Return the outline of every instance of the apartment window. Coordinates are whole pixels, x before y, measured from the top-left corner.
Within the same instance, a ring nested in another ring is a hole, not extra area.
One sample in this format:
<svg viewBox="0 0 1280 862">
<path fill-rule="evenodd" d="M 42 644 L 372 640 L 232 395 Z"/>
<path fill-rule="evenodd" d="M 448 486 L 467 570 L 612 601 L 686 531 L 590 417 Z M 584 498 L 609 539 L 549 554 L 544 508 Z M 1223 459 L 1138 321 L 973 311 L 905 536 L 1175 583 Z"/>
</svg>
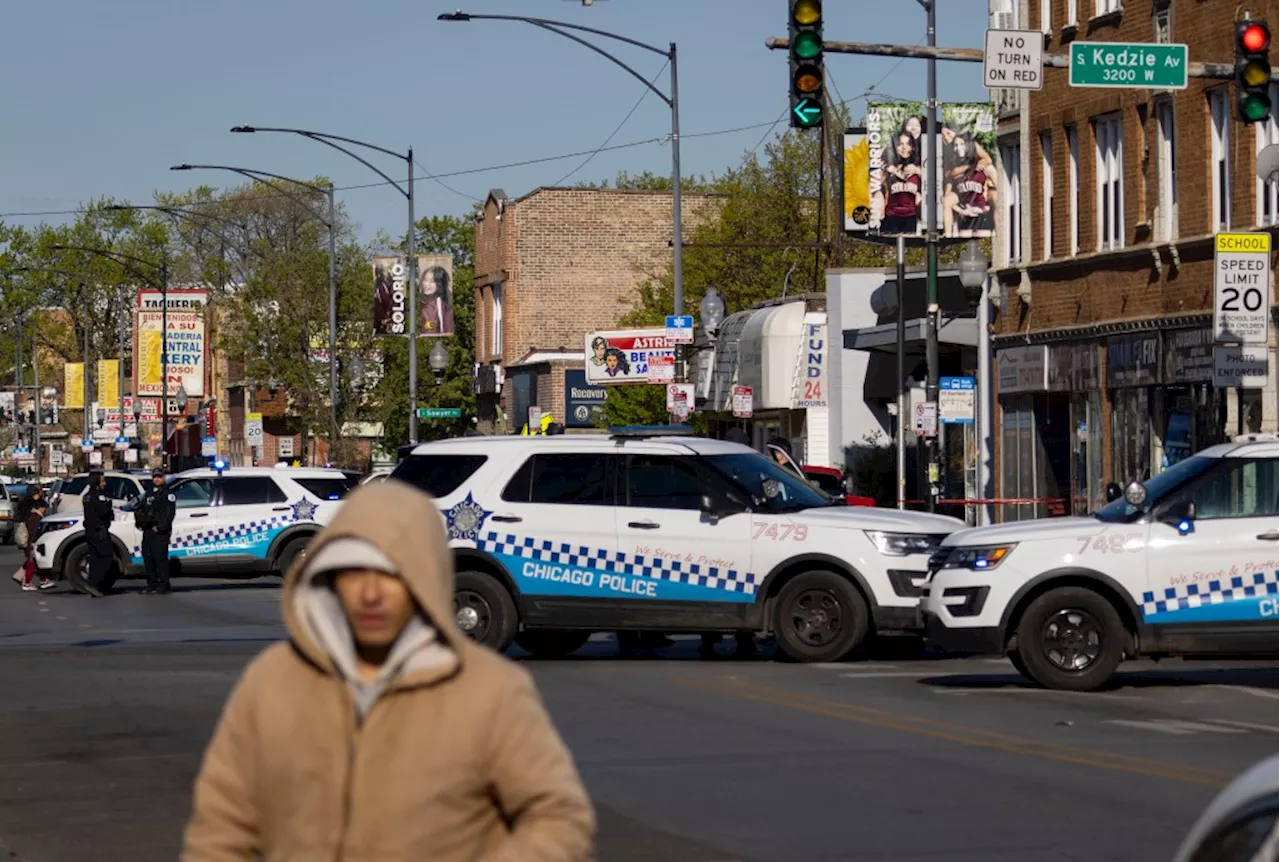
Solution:
<svg viewBox="0 0 1280 862">
<path fill-rule="evenodd" d="M 1170 7 L 1167 2 L 1163 3 L 1157 2 L 1153 9 L 1153 42 L 1158 43 L 1172 43 Z"/>
<path fill-rule="evenodd" d="M 1277 215 L 1280 210 L 1280 203 L 1277 176 L 1273 173 L 1268 181 L 1256 180 L 1257 221 L 1259 225 L 1277 225 Z M 1255 124 L 1256 148 L 1259 155 L 1267 145 L 1276 146 L 1278 139 L 1277 121 L 1273 112 L 1266 122 Z M 1280 92 L 1274 82 L 1269 90 L 1272 106 L 1280 105 Z"/>
<path fill-rule="evenodd" d="M 1007 238 L 1006 253 L 1008 262 L 1022 261 L 1021 211 L 1020 206 L 1021 199 L 1020 176 L 1021 172 L 1020 155 L 1020 148 L 1016 143 L 999 146 L 1003 176 L 1002 180 L 1004 224 L 1004 233 Z"/>
<path fill-rule="evenodd" d="M 1211 124 L 1211 143 L 1210 164 L 1212 173 L 1211 180 L 1212 211 L 1211 231 L 1229 230 L 1231 222 L 1230 204 L 1231 200 L 1230 149 L 1229 131 L 1232 120 L 1227 88 L 1219 87 L 1209 92 L 1209 100 Z"/>
<path fill-rule="evenodd" d="M 1078 0 L 1067 0 L 1067 11 L 1066 26 L 1075 26 L 1078 22 Z"/>
<path fill-rule="evenodd" d="M 1123 210 L 1123 161 L 1121 116 L 1115 115 L 1095 120 L 1097 175 L 1096 202 L 1099 250 L 1122 248 L 1124 237 Z"/>
<path fill-rule="evenodd" d="M 1116 12 L 1120 12 L 1123 8 L 1123 0 L 1094 0 L 1095 4 L 1095 15 L 1100 16 Z"/>
<path fill-rule="evenodd" d="M 1075 257 L 1079 252 L 1079 232 L 1080 216 L 1079 197 L 1080 185 L 1078 129 L 1075 125 L 1067 127 L 1066 132 L 1068 151 L 1069 217 L 1070 255 Z"/>
<path fill-rule="evenodd" d="M 1156 238 L 1160 240 L 1171 240 L 1177 237 L 1178 216 L 1176 142 L 1174 113 L 1172 99 L 1164 98 L 1156 102 L 1155 110 L 1156 132 L 1157 209 L 1155 229 Z"/>
<path fill-rule="evenodd" d="M 1040 9 L 1039 14 L 1040 28 L 1043 33 L 1051 33 L 1052 17 L 1051 0 L 1040 0 Z"/>
<path fill-rule="evenodd" d="M 1045 131 L 1040 134 L 1040 144 L 1042 159 L 1042 240 L 1043 246 L 1042 257 L 1049 260 L 1053 255 L 1054 186 L 1052 143 L 1051 132 Z"/>
<path fill-rule="evenodd" d="M 491 354 L 496 357 L 501 358 L 503 345 L 503 318 L 502 295 L 502 282 L 496 282 L 491 286 L 492 296 L 492 321 Z"/>
</svg>

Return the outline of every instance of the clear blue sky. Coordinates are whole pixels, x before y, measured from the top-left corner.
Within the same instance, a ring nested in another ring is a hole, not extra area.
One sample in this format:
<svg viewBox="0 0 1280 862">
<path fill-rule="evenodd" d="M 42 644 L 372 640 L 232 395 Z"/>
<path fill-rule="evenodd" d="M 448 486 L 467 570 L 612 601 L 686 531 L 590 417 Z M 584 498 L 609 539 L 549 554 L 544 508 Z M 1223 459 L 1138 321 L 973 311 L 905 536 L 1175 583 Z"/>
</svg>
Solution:
<svg viewBox="0 0 1280 862">
<path fill-rule="evenodd" d="M 154 190 L 179 190 L 198 183 L 230 184 L 229 176 L 169 173 L 168 166 L 182 161 L 231 164 L 302 177 L 329 175 L 340 186 L 377 180 L 366 168 L 318 144 L 291 135 L 229 135 L 235 123 L 301 127 L 359 138 L 398 150 L 414 145 L 422 169 L 438 174 L 592 149 L 602 144 L 639 98 L 643 85 L 589 50 L 525 24 L 506 22 L 444 23 L 435 19 L 461 0 L 220 0 L 213 2 L 162 0 L 47 0 L 5 4 L 7 42 L 0 64 L 6 84 L 7 129 L 0 141 L 0 213 L 10 223 L 62 222 L 68 216 L 13 216 L 17 212 L 71 210 L 85 200 L 103 196 L 148 203 Z M 618 32 L 651 44 L 678 43 L 682 132 L 687 135 L 772 122 L 787 106 L 786 52 L 766 50 L 765 38 L 786 35 L 786 0 L 598 0 L 588 8 L 576 0 L 464 0 L 465 11 L 548 17 Z M 914 0 L 827 0 L 825 34 L 828 39 L 913 44 L 924 40 L 925 14 Z M 418 183 L 419 213 L 461 213 L 495 186 L 514 196 L 560 181 L 581 158 L 449 178 L 458 195 L 429 180 Z M 920 99 L 926 90 L 924 61 L 828 54 L 829 77 L 846 100 L 870 88 L 895 97 Z M 686 174 L 718 172 L 739 161 L 766 130 L 685 139 L 681 160 Z M 381 229 L 400 233 L 405 221 L 404 199 L 386 187 L 341 192 L 364 240 Z M 611 178 L 619 171 L 669 173 L 671 152 L 663 144 L 601 153 L 564 183 Z M 987 0 L 939 0 L 938 43 L 945 46 L 980 47 L 987 22 Z M 670 126 L 667 106 L 650 94 L 612 140 L 613 145 L 662 136 Z M 987 100 L 978 64 L 940 64 L 938 93 L 943 100 Z M 619 44 L 616 53 L 648 78 L 659 74 L 662 57 Z M 403 163 L 377 156 L 380 168 L 399 177 Z"/>
</svg>

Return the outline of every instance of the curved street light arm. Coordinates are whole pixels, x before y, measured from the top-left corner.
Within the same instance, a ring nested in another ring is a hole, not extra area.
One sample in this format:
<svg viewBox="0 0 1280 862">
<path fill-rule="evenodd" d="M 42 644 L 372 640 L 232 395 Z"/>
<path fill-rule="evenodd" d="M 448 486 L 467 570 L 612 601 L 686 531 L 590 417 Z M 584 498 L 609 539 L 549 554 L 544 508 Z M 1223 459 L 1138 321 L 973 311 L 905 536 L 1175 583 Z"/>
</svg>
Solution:
<svg viewBox="0 0 1280 862">
<path fill-rule="evenodd" d="M 459 13 L 466 16 L 457 20 L 509 20 L 522 21 L 542 25 L 551 25 L 590 33 L 622 42 L 647 50 L 665 57 L 670 58 L 670 52 L 648 44 L 614 33 L 586 26 L 561 21 L 521 16 Z M 450 13 L 438 16 L 438 20 L 451 20 Z"/>
<path fill-rule="evenodd" d="M 267 177 L 301 186 L 323 195 L 328 195 L 328 189 L 281 175 L 259 170 L 220 165 L 184 164 L 169 168 L 174 171 L 197 170 L 221 170 L 235 173 L 273 189 L 301 205 L 315 218 L 327 227 L 332 227 L 329 220 L 313 211 L 311 203 L 304 198 L 263 177 Z"/>
<path fill-rule="evenodd" d="M 560 30 L 548 23 L 544 23 L 536 19 L 522 19 L 540 28 L 556 34 L 580 44 L 597 53 L 629 73 L 638 80 L 670 107 L 672 104 L 672 100 L 647 79 L 631 67 L 603 49 L 575 35 Z M 664 56 L 668 56 L 665 52 L 661 52 Z"/>
<path fill-rule="evenodd" d="M 406 154 L 397 152 L 372 144 L 343 136 L 292 128 L 245 126 L 236 126 L 231 129 L 232 132 L 276 132 L 297 134 L 324 144 L 349 156 L 372 170 L 407 198 L 409 194 L 401 187 L 399 182 L 393 179 L 366 159 L 333 141 L 338 141 L 368 148 L 397 158 L 408 163 L 409 158 Z"/>
</svg>

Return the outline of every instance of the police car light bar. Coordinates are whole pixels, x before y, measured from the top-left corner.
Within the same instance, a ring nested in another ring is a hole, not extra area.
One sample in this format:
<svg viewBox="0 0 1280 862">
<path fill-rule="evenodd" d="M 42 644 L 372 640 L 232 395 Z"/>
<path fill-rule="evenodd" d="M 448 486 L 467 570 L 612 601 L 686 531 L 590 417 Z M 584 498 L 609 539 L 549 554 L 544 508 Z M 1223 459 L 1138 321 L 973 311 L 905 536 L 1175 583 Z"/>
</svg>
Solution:
<svg viewBox="0 0 1280 862">
<path fill-rule="evenodd" d="M 212 468 L 220 474 L 226 469 L 228 465 L 226 461 L 222 459 L 217 459 L 212 462 Z"/>
<path fill-rule="evenodd" d="M 654 437 L 677 436 L 694 436 L 695 432 L 691 425 L 644 425 L 616 426 L 609 429 L 611 439 L 641 439 Z"/>
</svg>

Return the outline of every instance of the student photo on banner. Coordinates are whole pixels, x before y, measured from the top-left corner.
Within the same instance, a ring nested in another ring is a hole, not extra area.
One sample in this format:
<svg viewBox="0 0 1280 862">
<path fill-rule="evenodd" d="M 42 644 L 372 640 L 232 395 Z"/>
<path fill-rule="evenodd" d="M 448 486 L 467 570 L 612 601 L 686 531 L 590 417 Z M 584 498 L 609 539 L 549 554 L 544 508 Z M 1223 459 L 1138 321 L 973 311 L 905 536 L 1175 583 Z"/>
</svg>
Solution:
<svg viewBox="0 0 1280 862">
<path fill-rule="evenodd" d="M 452 258 L 445 256 L 424 256 L 419 258 L 419 297 L 421 321 L 420 334 L 424 336 L 450 336 L 454 334 L 454 319 L 452 273 Z"/>
<path fill-rule="evenodd" d="M 942 203 L 943 235 L 951 237 L 990 237 L 994 230 L 994 216 L 997 199 L 997 179 L 991 152 L 995 145 L 994 116 L 991 105 L 984 103 L 955 103 L 943 105 L 940 133 L 940 148 L 942 160 Z"/>
<path fill-rule="evenodd" d="M 407 307 L 407 297 L 404 280 L 406 276 L 403 258 L 387 256 L 373 257 L 374 295 L 373 330 L 374 336 L 403 335 L 408 332 Z"/>
<path fill-rule="evenodd" d="M 895 102 L 891 103 L 873 103 L 868 106 L 866 125 L 868 160 L 870 217 L 868 221 L 869 232 L 886 236 L 906 235 L 917 236 L 922 233 L 924 212 L 923 203 L 926 192 L 923 164 L 923 123 L 920 102 Z"/>
</svg>

